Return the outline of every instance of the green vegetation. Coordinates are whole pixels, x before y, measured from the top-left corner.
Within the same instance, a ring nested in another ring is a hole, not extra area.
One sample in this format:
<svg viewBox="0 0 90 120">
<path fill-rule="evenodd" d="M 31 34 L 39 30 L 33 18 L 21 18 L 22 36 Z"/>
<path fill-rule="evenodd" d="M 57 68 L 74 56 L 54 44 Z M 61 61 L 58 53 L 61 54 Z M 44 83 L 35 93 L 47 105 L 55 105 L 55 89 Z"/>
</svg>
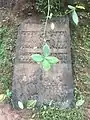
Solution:
<svg viewBox="0 0 90 120">
<path fill-rule="evenodd" d="M 50 13 L 54 14 L 52 15 L 54 16 L 58 16 L 64 13 L 67 8 L 68 3 L 69 4 L 72 4 L 73 2 L 73 0 L 68 0 L 68 2 L 65 2 L 65 0 L 50 0 Z M 38 11 L 39 12 L 40 12 L 46 16 L 47 14 L 48 5 L 48 1 L 46 0 L 36 0 L 36 7 Z"/>
<path fill-rule="evenodd" d="M 12 58 L 12 53 L 14 45 L 14 37 L 13 32 L 14 34 L 14 29 L 13 28 L 8 26 L 3 26 L 3 24 L 0 28 L 0 82 L 4 84 L 3 85 L 4 91 L 5 91 L 11 87 L 11 83 L 12 73 L 12 60 L 13 56 Z"/>
<path fill-rule="evenodd" d="M 59 61 L 57 57 L 50 56 L 51 52 L 50 54 L 50 48 L 47 44 L 47 42 L 43 47 L 43 55 L 37 54 L 32 54 L 32 59 L 36 62 L 42 64 L 44 70 L 46 71 L 50 70 L 52 66 L 58 62 L 59 62 Z"/>
<path fill-rule="evenodd" d="M 61 110 L 57 108 L 53 108 L 49 107 L 50 108 L 42 108 L 40 114 L 40 120 L 84 120 L 83 114 L 81 109 L 74 109 L 76 108 L 71 109 Z"/>
<path fill-rule="evenodd" d="M 81 17 L 82 15 L 86 15 L 82 18 L 84 19 L 81 19 L 79 25 L 75 28 L 76 27 L 72 27 L 72 52 L 73 64 L 74 72 L 74 76 L 77 88 L 78 88 L 78 90 L 82 92 L 84 96 L 85 95 L 88 93 L 89 93 L 90 89 L 90 75 L 89 71 L 90 67 L 90 61 L 89 63 L 90 59 L 90 14 L 86 13 L 81 13 Z"/>
<path fill-rule="evenodd" d="M 71 30 L 72 29 L 71 35 L 72 37 L 72 50 L 73 66 L 74 78 L 76 85 L 76 92 L 75 96 L 76 100 L 80 99 L 80 97 L 84 97 L 85 101 L 85 107 L 84 105 L 85 109 L 88 104 L 89 104 L 90 100 L 90 71 L 89 73 L 90 69 L 90 61 L 89 63 L 90 59 L 90 14 L 88 13 L 82 12 L 84 13 L 82 13 L 78 16 L 82 18 L 81 19 L 79 25 L 77 27 L 73 26 L 72 26 Z M 85 120 L 87 119 L 87 115 L 85 119 Z"/>
</svg>

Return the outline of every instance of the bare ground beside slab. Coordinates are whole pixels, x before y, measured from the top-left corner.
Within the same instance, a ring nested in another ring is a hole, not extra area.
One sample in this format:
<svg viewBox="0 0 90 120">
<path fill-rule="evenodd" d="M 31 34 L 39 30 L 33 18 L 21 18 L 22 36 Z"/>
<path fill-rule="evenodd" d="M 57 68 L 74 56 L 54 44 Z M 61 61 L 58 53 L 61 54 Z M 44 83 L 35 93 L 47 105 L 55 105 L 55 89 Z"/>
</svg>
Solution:
<svg viewBox="0 0 90 120">
<path fill-rule="evenodd" d="M 34 111 L 28 110 L 23 110 L 19 111 L 17 110 L 13 110 L 10 105 L 6 104 L 7 105 L 0 105 L 0 120 L 38 120 L 38 115 L 36 115 Z"/>
</svg>

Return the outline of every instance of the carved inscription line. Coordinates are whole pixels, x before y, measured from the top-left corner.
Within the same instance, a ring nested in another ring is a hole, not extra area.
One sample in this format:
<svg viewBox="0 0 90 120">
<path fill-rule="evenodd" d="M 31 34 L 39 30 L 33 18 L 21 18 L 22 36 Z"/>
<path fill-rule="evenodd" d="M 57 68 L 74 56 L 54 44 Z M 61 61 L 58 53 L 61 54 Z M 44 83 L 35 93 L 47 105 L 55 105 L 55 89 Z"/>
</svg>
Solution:
<svg viewBox="0 0 90 120">
<path fill-rule="evenodd" d="M 60 41 L 56 41 L 53 39 L 49 40 L 47 40 L 47 42 L 51 49 L 54 49 L 52 48 L 57 49 L 57 48 L 60 49 L 67 49 L 69 45 L 69 44 L 66 40 Z M 43 43 L 44 42 L 36 44 L 36 41 L 32 47 L 31 44 L 31 43 L 35 41 L 30 41 L 30 38 L 28 41 L 24 42 L 22 41 L 21 45 L 18 46 L 19 48 L 23 50 L 25 48 L 29 48 L 27 49 L 32 48 L 33 49 L 34 48 L 38 48 L 38 49 L 42 47 Z M 66 43 L 67 43 L 67 44 L 66 45 Z M 21 47 L 20 48 L 20 46 L 21 46 Z"/>
<path fill-rule="evenodd" d="M 20 33 L 25 36 L 26 35 L 33 35 L 35 32 L 35 34 L 38 33 L 40 34 L 40 32 L 42 36 L 44 33 L 40 31 L 21 31 Z M 56 30 L 58 31 L 54 31 L 50 30 L 52 31 L 46 31 L 46 34 L 53 34 L 51 35 L 56 34 L 60 33 L 58 34 L 62 35 L 67 36 L 67 31 L 60 31 Z"/>
<path fill-rule="evenodd" d="M 59 30 L 54 31 L 50 30 L 52 31 L 46 31 L 49 33 L 53 32 L 56 33 L 60 33 L 64 34 L 68 32 L 64 30 L 63 31 L 59 31 Z M 32 31 L 34 30 L 30 31 L 25 31 L 27 30 L 23 31 L 25 30 L 21 31 L 21 33 L 25 33 L 32 32 L 40 32 L 42 31 Z M 43 33 L 44 32 L 42 32 L 42 33 Z"/>
<path fill-rule="evenodd" d="M 20 51 L 21 49 L 20 53 L 23 54 L 24 53 L 25 54 L 29 53 L 27 54 L 32 53 L 42 53 L 42 50 L 40 49 L 36 49 L 28 48 L 30 49 L 26 48 L 22 48 L 21 46 Z M 51 49 L 51 53 L 55 53 L 66 54 L 71 51 L 68 50 L 68 51 L 65 49 L 57 49 L 59 50 L 55 49 Z"/>
</svg>

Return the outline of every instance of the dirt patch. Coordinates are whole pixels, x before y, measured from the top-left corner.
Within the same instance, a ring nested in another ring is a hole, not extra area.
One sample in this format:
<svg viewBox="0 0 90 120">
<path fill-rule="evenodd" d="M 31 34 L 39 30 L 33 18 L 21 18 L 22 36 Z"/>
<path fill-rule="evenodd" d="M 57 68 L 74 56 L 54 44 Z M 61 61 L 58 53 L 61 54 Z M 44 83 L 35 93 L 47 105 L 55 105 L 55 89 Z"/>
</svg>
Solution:
<svg viewBox="0 0 90 120">
<path fill-rule="evenodd" d="M 35 1 L 33 0 L 0 0 L 0 7 L 3 8 L 7 8 L 12 11 L 14 11 L 12 12 L 16 15 L 22 16 L 26 16 L 27 18 L 27 16 L 32 14 L 32 11 L 36 11 L 35 8 Z"/>
<path fill-rule="evenodd" d="M 30 110 L 20 110 L 22 111 L 13 110 L 10 105 L 6 104 L 7 105 L 2 104 L 4 105 L 0 105 L 0 120 L 38 120 L 38 116 L 39 115 L 35 114 L 35 110 L 34 112 Z"/>
<path fill-rule="evenodd" d="M 0 119 L 3 120 L 21 120 L 19 119 L 24 120 L 21 118 L 20 117 L 16 112 L 17 111 L 12 111 L 10 106 L 8 105 L 0 105 Z"/>
</svg>

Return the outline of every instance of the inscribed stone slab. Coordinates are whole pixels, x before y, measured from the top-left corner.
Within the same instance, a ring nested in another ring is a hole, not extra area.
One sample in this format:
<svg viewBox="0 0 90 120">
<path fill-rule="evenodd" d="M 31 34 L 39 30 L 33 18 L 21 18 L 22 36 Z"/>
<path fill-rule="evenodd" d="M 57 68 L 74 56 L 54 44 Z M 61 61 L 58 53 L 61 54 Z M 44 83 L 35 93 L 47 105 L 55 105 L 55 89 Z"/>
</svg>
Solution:
<svg viewBox="0 0 90 120">
<path fill-rule="evenodd" d="M 46 35 L 46 39 L 51 49 L 51 54 L 54 56 L 59 57 L 57 58 L 61 60 L 60 61 L 59 63 L 53 66 L 53 67 L 50 71 L 46 72 L 42 70 L 40 66 L 31 59 L 31 55 L 35 53 L 42 53 L 41 49 L 44 44 L 44 40 L 43 35 L 44 24 L 38 20 L 36 20 L 32 18 L 27 20 L 22 23 L 20 27 L 19 26 L 18 37 L 16 47 L 16 59 L 14 67 L 13 84 L 12 88 L 13 92 L 13 101 L 15 105 L 17 105 L 17 101 L 20 101 L 19 100 L 23 102 L 29 99 L 36 99 L 39 106 L 40 105 L 44 104 L 48 104 L 52 101 L 53 104 L 62 108 L 65 108 L 70 107 L 73 102 L 74 95 L 73 94 L 73 90 L 74 90 L 72 73 L 71 56 L 70 39 L 70 35 L 69 22 L 68 18 L 61 18 L 53 19 L 52 21 L 55 25 L 55 29 L 51 31 L 50 24 L 52 22 L 48 22 Z"/>
</svg>

